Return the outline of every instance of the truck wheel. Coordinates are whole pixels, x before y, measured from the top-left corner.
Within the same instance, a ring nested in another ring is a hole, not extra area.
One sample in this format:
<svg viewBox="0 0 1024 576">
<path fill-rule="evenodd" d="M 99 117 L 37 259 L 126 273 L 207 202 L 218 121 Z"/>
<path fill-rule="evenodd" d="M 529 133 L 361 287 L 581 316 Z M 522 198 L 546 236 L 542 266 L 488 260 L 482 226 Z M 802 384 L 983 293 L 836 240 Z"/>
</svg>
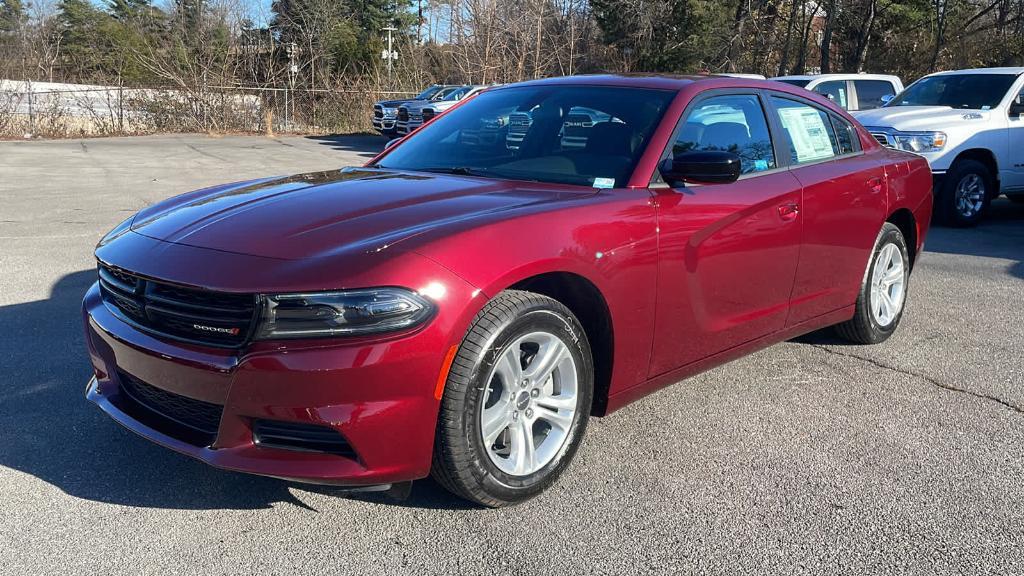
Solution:
<svg viewBox="0 0 1024 576">
<path fill-rule="evenodd" d="M 500 293 L 478 313 L 456 353 L 444 389 L 435 439 L 432 474 L 441 485 L 460 497 L 492 508 L 528 500 L 550 486 L 570 463 L 585 432 L 592 401 L 594 373 L 590 347 L 582 327 L 571 311 L 557 301 L 536 293 L 510 290 Z"/>
<path fill-rule="evenodd" d="M 985 165 L 975 160 L 963 159 L 955 162 L 946 175 L 936 199 L 936 214 L 940 223 L 955 227 L 969 227 L 977 225 L 987 212 L 995 187 L 994 179 Z"/>
</svg>

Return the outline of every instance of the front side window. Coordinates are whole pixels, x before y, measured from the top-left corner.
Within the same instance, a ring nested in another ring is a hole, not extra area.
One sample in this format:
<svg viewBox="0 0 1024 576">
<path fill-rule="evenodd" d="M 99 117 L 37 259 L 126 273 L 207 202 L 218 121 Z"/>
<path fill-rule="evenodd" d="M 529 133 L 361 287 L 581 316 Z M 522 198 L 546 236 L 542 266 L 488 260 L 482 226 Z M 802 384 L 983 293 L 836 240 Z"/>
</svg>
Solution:
<svg viewBox="0 0 1024 576">
<path fill-rule="evenodd" d="M 922 78 L 913 84 L 888 103 L 885 107 L 908 106 L 942 106 L 958 109 L 968 109 L 987 110 L 998 106 L 1018 76 L 1012 74 L 949 74 Z"/>
<path fill-rule="evenodd" d="M 846 81 L 828 81 L 815 86 L 814 91 L 825 96 L 845 110 L 849 108 L 847 84 Z"/>
<path fill-rule="evenodd" d="M 606 86 L 549 85 L 500 88 L 486 91 L 423 126 L 407 141 L 393 149 L 377 164 L 380 168 L 462 174 L 503 179 L 572 184 L 605 188 L 624 187 L 676 91 Z"/>
<path fill-rule="evenodd" d="M 884 103 L 884 97 L 896 95 L 892 83 L 881 80 L 854 80 L 854 86 L 857 94 L 858 106 L 858 110 L 866 110 L 881 107 Z"/>
<path fill-rule="evenodd" d="M 672 146 L 673 155 L 690 151 L 726 151 L 734 153 L 740 157 L 743 174 L 776 168 L 776 161 L 764 112 L 757 95 L 724 95 L 712 97 L 702 101 L 688 112 Z"/>
<path fill-rule="evenodd" d="M 839 147 L 830 119 L 830 115 L 815 107 L 793 100 L 772 96 L 772 101 L 788 142 L 793 163 L 798 164 L 826 160 L 839 155 Z"/>
</svg>

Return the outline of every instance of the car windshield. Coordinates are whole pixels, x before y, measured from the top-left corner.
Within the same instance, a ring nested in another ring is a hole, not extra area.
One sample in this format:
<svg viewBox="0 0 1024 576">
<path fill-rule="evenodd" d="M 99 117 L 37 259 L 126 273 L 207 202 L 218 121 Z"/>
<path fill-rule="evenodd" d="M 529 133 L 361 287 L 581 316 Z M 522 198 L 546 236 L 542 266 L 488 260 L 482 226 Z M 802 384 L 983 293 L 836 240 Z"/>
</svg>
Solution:
<svg viewBox="0 0 1024 576">
<path fill-rule="evenodd" d="M 444 100 L 448 96 L 462 87 L 455 86 L 453 87 L 445 87 L 438 90 L 430 99 L 433 100 Z"/>
<path fill-rule="evenodd" d="M 888 103 L 885 107 L 906 106 L 943 106 L 958 109 L 971 109 L 988 110 L 998 105 L 1016 79 L 1014 74 L 957 74 L 926 77 L 917 81 Z"/>
<path fill-rule="evenodd" d="M 429 99 L 440 91 L 443 87 L 434 85 L 429 87 L 416 96 L 414 99 L 419 100 L 424 100 Z"/>
<path fill-rule="evenodd" d="M 810 80 L 798 79 L 777 79 L 777 81 L 792 85 L 799 87 L 806 87 L 807 84 L 809 84 Z"/>
<path fill-rule="evenodd" d="M 625 186 L 637 162 L 675 92 L 671 91 L 622 87 L 562 86 L 511 87 L 484 92 L 420 128 L 411 138 L 389 152 L 377 165 L 382 168 L 472 175 L 504 179 L 572 184 L 605 188 Z"/>
</svg>

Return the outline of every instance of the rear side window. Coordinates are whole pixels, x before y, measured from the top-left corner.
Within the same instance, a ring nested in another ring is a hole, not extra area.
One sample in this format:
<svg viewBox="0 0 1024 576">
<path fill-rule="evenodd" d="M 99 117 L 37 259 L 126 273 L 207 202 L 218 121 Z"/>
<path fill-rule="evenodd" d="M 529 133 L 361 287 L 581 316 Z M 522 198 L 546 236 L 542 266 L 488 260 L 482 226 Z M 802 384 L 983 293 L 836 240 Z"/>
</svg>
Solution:
<svg viewBox="0 0 1024 576">
<path fill-rule="evenodd" d="M 849 109 L 848 89 L 846 81 L 828 81 L 820 84 L 814 87 L 813 91 L 825 96 L 844 109 Z"/>
<path fill-rule="evenodd" d="M 699 103 L 688 112 L 672 146 L 673 153 L 718 150 L 732 152 L 741 157 L 741 166 L 743 174 L 772 169 L 777 165 L 764 112 L 757 95 L 727 95 L 711 97 Z"/>
<path fill-rule="evenodd" d="M 836 136 L 839 154 L 849 154 L 860 150 L 856 132 L 852 125 L 845 120 L 836 116 L 831 116 L 832 125 Z"/>
<path fill-rule="evenodd" d="M 857 94 L 858 106 L 859 110 L 863 110 L 872 109 L 880 107 L 884 104 L 883 97 L 895 95 L 895 90 L 890 82 L 879 80 L 854 80 L 854 87 Z"/>
<path fill-rule="evenodd" d="M 793 164 L 800 164 L 825 160 L 839 155 L 839 147 L 835 133 L 830 120 L 830 115 L 819 109 L 803 103 L 783 98 L 772 96 L 771 99 L 788 142 Z"/>
</svg>

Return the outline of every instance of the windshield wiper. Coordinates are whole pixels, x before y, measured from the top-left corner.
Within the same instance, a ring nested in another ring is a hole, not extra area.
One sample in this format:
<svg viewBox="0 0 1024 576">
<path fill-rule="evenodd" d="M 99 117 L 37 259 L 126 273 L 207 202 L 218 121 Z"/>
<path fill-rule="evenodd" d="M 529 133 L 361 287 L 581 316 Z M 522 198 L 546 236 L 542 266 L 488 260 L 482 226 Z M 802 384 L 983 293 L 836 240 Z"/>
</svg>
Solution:
<svg viewBox="0 0 1024 576">
<path fill-rule="evenodd" d="M 459 166 L 457 167 L 430 167 L 413 169 L 416 171 L 448 174 L 470 176 L 484 176 L 484 170 L 480 169 Z"/>
</svg>

